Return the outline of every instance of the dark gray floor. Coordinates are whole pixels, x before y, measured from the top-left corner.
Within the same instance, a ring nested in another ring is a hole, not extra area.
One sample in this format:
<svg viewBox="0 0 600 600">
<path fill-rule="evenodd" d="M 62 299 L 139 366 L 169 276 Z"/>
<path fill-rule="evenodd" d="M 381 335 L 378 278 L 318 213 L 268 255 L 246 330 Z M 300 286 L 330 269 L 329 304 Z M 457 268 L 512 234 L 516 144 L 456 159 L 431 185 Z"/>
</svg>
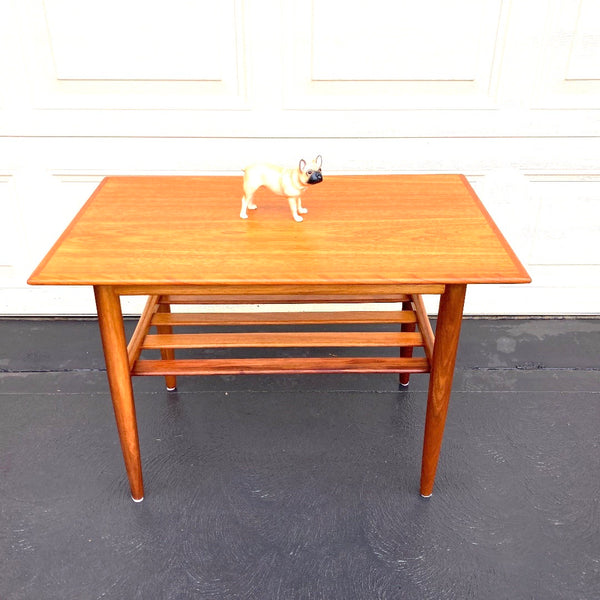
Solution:
<svg viewBox="0 0 600 600">
<path fill-rule="evenodd" d="M 395 376 L 259 376 L 180 379 L 178 394 L 167 394 L 161 379 L 137 379 L 135 385 L 146 489 L 146 501 L 134 505 L 129 496 L 108 393 L 96 323 L 88 320 L 0 320 L 0 599 L 324 599 L 600 599 L 600 320 L 468 320 L 464 323 L 454 388 L 434 496 L 426 501 L 417 494 L 427 376 L 413 376 L 410 391 L 398 392 Z"/>
</svg>

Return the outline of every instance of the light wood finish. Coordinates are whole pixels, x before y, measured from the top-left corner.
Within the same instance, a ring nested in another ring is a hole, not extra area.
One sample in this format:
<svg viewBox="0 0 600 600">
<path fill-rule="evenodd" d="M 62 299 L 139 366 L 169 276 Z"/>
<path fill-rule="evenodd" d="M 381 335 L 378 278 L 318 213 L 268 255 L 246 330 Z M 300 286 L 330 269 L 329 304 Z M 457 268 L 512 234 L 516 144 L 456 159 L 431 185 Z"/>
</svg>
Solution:
<svg viewBox="0 0 600 600">
<path fill-rule="evenodd" d="M 424 439 L 420 491 L 422 496 L 427 497 L 431 496 L 438 462 L 451 392 L 455 361 L 458 347 L 466 289 L 466 284 L 454 284 L 446 287 L 446 292 L 441 296 L 436 328 L 436 340 L 431 367 L 427 405 Z"/>
<path fill-rule="evenodd" d="M 106 177 L 31 276 L 30 284 L 94 285 L 109 382 L 128 476 L 134 500 L 144 494 L 130 375 L 159 375 L 167 377 L 167 386 L 174 385 L 176 375 L 266 373 L 399 373 L 407 383 L 409 374 L 431 372 L 423 452 L 421 494 L 428 496 L 433 486 L 450 394 L 466 283 L 526 283 L 531 280 L 464 177 L 460 175 L 327 176 L 322 184 L 308 191 L 304 201 L 309 211 L 303 223 L 293 222 L 285 202 L 265 192 L 246 221 L 239 218 L 242 177 Z M 287 345 L 329 347 L 346 346 L 358 354 L 361 348 L 393 344 L 400 356 L 329 356 L 306 358 L 175 358 L 175 348 L 200 347 L 273 348 Z M 350 302 L 357 307 L 338 316 L 318 312 L 308 315 L 299 310 L 288 316 L 236 314 L 209 316 L 197 308 L 183 316 L 169 311 L 172 304 L 312 304 Z M 122 322 L 119 295 L 151 295 L 127 352 Z M 420 294 L 442 294 L 435 338 Z M 367 303 L 403 302 L 403 310 L 367 315 Z M 149 360 L 142 355 L 147 348 L 161 349 L 161 360 Z M 177 333 L 174 328 L 181 326 L 210 327 L 197 333 Z M 425 347 L 425 358 L 411 356 L 414 345 Z M 377 332 L 365 333 L 364 323 L 377 324 Z M 238 330 L 242 325 L 260 329 L 256 334 Z M 233 327 L 235 331 L 212 331 L 222 326 Z M 343 331 L 333 331 L 330 325 L 342 325 Z M 319 332 L 297 330 L 305 325 Z M 274 324 L 278 330 L 262 330 Z"/>
<path fill-rule="evenodd" d="M 140 318 L 127 347 L 130 370 L 138 359 L 141 353 L 144 340 L 147 335 L 152 324 L 152 320 L 156 311 L 159 307 L 158 303 L 159 295 L 151 295 L 148 299 L 143 312 Z"/>
<path fill-rule="evenodd" d="M 430 363 L 433 361 L 433 351 L 435 343 L 435 337 L 425 307 L 421 294 L 414 294 L 412 297 L 412 301 L 415 311 L 419 329 L 423 337 L 424 343 L 425 353 Z"/>
<path fill-rule="evenodd" d="M 310 302 L 336 303 L 351 302 L 400 302 L 407 299 L 407 295 L 418 289 L 422 294 L 441 294 L 445 288 L 443 284 L 395 285 L 362 284 L 354 286 L 345 286 L 324 284 L 304 286 L 293 284 L 271 285 L 253 284 L 245 287 L 237 285 L 168 286 L 153 286 L 153 290 L 165 297 L 165 302 L 172 304 L 192 304 L 225 303 L 229 304 L 282 303 L 290 303 L 310 300 Z M 129 285 L 117 287 L 120 295 L 147 295 L 147 286 Z"/>
<path fill-rule="evenodd" d="M 210 348 L 273 348 L 306 347 L 318 348 L 323 347 L 390 347 L 423 346 L 423 339 L 420 333 L 376 332 L 288 332 L 212 333 L 189 334 L 149 335 L 144 339 L 143 349 Z"/>
<path fill-rule="evenodd" d="M 173 286 L 232 285 L 318 285 L 490 283 L 527 282 L 531 280 L 462 175 L 379 175 L 375 176 L 326 176 L 321 184 L 308 191 L 304 203 L 310 209 L 302 224 L 291 220 L 286 202 L 264 191 L 257 210 L 246 220 L 239 219 L 242 177 L 108 177 L 102 183 L 28 281 L 34 284 Z"/>
<path fill-rule="evenodd" d="M 162 361 L 139 358 L 132 368 L 132 375 L 223 374 L 301 372 L 307 373 L 360 372 L 428 372 L 429 364 L 426 359 L 396 360 L 385 357 L 333 357 L 329 354 L 320 358 L 306 358 L 283 359 L 272 358 L 200 359 L 174 360 L 164 354 L 175 349 L 268 348 L 299 347 L 326 348 L 351 348 L 398 347 L 402 349 L 423 346 L 425 342 L 420 333 L 398 331 L 398 326 L 416 325 L 417 317 L 411 303 L 405 303 L 406 310 L 384 311 L 374 310 L 286 312 L 243 313 L 171 313 L 167 306 L 173 296 L 159 296 L 158 305 L 165 308 L 156 311 L 150 302 L 146 308 L 151 314 L 151 324 L 157 327 L 159 335 L 147 333 L 141 344 L 141 350 L 161 350 Z M 174 327 L 200 327 L 200 333 L 172 333 Z M 363 330 L 370 323 L 385 327 L 388 331 Z M 229 329 L 225 332 L 202 332 L 204 327 Z M 238 329 L 249 326 L 268 330 L 249 332 Z M 336 326 L 344 326 L 344 331 L 330 330 Z M 312 326 L 310 331 L 298 330 L 303 326 Z M 162 334 L 163 327 L 172 329 L 170 333 Z M 140 320 L 146 324 L 147 316 L 143 314 Z M 324 330 L 316 331 L 314 326 L 324 326 Z"/>
<path fill-rule="evenodd" d="M 403 310 L 401 311 L 359 311 L 345 312 L 337 311 L 315 312 L 311 311 L 294 313 L 284 312 L 226 313 L 159 313 L 154 315 L 152 319 L 152 325 L 191 326 L 200 326 L 217 325 L 224 326 L 233 325 L 238 326 L 261 325 L 277 325 L 338 324 L 365 324 L 388 323 L 416 323 L 416 314 L 411 310 Z"/>
<path fill-rule="evenodd" d="M 99 324 L 106 364 L 107 374 L 118 432 L 126 469 L 130 485 L 132 497 L 135 501 L 141 501 L 144 495 L 140 452 L 136 416 L 124 328 L 119 296 L 108 286 L 95 286 L 94 290 L 98 313 Z"/>
<path fill-rule="evenodd" d="M 429 373 L 429 364 L 426 358 L 413 358 L 407 359 L 387 357 L 318 357 L 299 360 L 297 358 L 245 359 L 179 359 L 175 361 L 153 360 L 137 361 L 131 375 L 151 375 L 160 376 L 172 373 L 179 375 L 228 375 L 251 374 L 291 374 L 300 373 L 304 374 L 321 373 L 394 373 L 402 372 L 415 373 Z"/>
<path fill-rule="evenodd" d="M 416 331 L 416 319 L 408 322 L 404 322 L 401 327 L 401 331 L 410 333 Z M 413 354 L 413 346 L 408 345 L 400 348 L 400 358 L 411 358 Z M 401 386 L 408 386 L 410 378 L 410 373 L 404 372 L 399 374 L 399 382 Z M 403 312 L 408 312 L 412 315 L 412 303 L 409 301 L 403 301 L 402 306 Z"/>
<path fill-rule="evenodd" d="M 220 294 L 197 294 L 183 295 L 171 294 L 164 297 L 168 299 L 167 303 L 171 305 L 187 305 L 191 304 L 202 305 L 217 305 L 221 304 L 240 305 L 256 304 L 267 305 L 306 303 L 316 304 L 391 303 L 401 302 L 407 299 L 408 295 L 393 292 L 374 294 L 375 293 L 364 294 L 359 291 L 346 294 L 327 294 L 316 292 L 300 296 L 296 294 L 263 295 L 253 294 L 226 295 Z M 428 289 L 434 289 L 438 290 L 420 293 L 442 294 L 444 286 L 428 286 Z M 140 295 L 141 287 L 137 286 L 133 288 L 129 287 L 124 290 L 136 289 L 135 295 Z M 154 288 L 156 292 L 162 293 L 163 288 Z M 122 295 L 130 295 L 129 292 Z"/>
<path fill-rule="evenodd" d="M 173 331 L 169 322 L 165 323 L 154 323 L 155 326 L 159 335 L 172 335 Z M 170 317 L 170 305 L 162 303 L 159 304 L 157 312 L 153 317 Z M 168 391 L 175 391 L 177 386 L 176 375 L 165 375 L 165 381 L 166 387 Z M 161 348 L 161 358 L 164 360 L 175 360 L 175 353 L 173 348 Z"/>
</svg>

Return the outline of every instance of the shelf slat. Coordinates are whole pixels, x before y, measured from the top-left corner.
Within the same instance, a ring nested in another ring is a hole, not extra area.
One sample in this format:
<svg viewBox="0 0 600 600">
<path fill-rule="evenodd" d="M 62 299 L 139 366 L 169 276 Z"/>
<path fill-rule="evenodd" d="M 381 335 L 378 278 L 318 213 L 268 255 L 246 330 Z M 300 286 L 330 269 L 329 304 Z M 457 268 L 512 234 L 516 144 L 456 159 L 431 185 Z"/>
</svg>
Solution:
<svg viewBox="0 0 600 600">
<path fill-rule="evenodd" d="M 426 358 L 355 357 L 325 357 L 323 358 L 213 359 L 146 360 L 137 361 L 132 371 L 132 375 L 140 376 L 153 375 L 157 376 L 172 375 L 213 375 L 264 374 L 351 373 L 429 373 L 429 364 Z"/>
<path fill-rule="evenodd" d="M 421 333 L 383 332 L 257 332 L 253 333 L 209 333 L 187 334 L 169 334 L 147 335 L 141 347 L 146 350 L 152 349 L 215 348 L 275 348 L 298 347 L 389 347 L 422 346 L 424 342 Z"/>
<path fill-rule="evenodd" d="M 220 325 L 226 326 L 267 325 L 282 325 L 335 324 L 416 323 L 415 311 L 342 311 L 304 312 L 273 312 L 239 313 L 235 312 L 219 313 L 158 313 L 153 316 L 152 324 L 159 326 L 167 325 L 174 326 L 197 326 Z"/>
</svg>

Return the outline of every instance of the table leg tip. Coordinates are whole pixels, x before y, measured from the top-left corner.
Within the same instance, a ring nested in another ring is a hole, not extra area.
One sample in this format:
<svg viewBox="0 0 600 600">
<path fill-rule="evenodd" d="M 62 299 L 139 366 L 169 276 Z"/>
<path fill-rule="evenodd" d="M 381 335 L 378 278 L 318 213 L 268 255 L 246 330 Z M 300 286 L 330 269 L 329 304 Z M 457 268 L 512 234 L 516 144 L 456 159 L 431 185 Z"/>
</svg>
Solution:
<svg viewBox="0 0 600 600">
<path fill-rule="evenodd" d="M 173 392 L 177 390 L 177 387 L 169 387 L 167 386 L 166 388 L 168 392 Z"/>
<path fill-rule="evenodd" d="M 132 500 L 137 503 L 141 503 L 144 499 L 143 495 L 141 498 L 137 499 L 132 496 Z"/>
<path fill-rule="evenodd" d="M 403 388 L 405 388 L 409 386 L 409 382 L 403 383 L 405 382 L 399 382 L 399 385 Z"/>
<path fill-rule="evenodd" d="M 433 494 L 431 493 L 427 495 L 423 494 L 420 494 L 422 498 L 427 499 L 431 498 Z"/>
</svg>

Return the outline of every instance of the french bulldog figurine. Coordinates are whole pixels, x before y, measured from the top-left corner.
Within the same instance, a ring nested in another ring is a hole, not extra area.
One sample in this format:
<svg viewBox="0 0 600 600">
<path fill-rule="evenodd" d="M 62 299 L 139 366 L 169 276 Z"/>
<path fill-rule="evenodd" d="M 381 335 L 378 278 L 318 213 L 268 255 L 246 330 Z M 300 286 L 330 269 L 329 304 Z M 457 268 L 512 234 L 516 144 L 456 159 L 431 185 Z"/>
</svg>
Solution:
<svg viewBox="0 0 600 600">
<path fill-rule="evenodd" d="M 304 221 L 302 215 L 308 212 L 306 208 L 302 207 L 300 195 L 310 185 L 319 183 L 324 179 L 321 172 L 322 158 L 319 154 L 309 166 L 303 158 L 299 162 L 298 168 L 294 169 L 263 163 L 256 164 L 249 166 L 244 170 L 243 187 L 244 193 L 240 215 L 243 220 L 248 218 L 247 209 L 253 210 L 257 208 L 253 200 L 254 193 L 262 186 L 266 187 L 276 194 L 287 197 L 293 217 L 296 222 Z"/>
</svg>

